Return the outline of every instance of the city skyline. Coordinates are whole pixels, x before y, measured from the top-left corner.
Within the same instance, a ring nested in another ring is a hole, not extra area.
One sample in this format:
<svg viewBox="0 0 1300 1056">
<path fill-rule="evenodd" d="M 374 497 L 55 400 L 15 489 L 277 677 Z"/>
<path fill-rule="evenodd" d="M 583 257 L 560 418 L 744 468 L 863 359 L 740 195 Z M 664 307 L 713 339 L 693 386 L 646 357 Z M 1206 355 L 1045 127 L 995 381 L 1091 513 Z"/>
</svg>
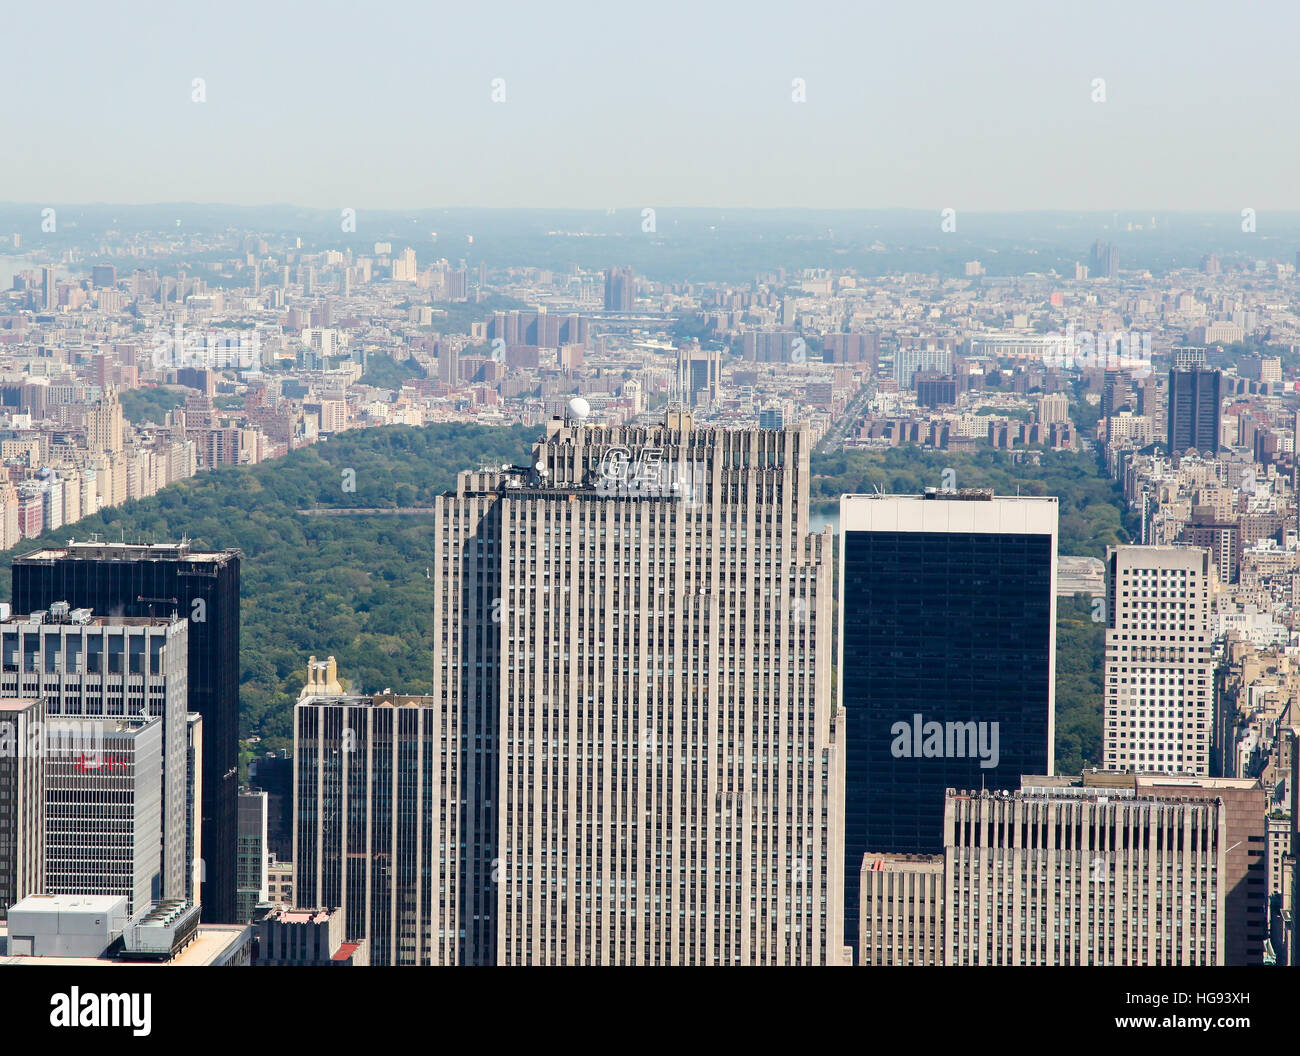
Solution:
<svg viewBox="0 0 1300 1056">
<path fill-rule="evenodd" d="M 391 7 L 238 1 L 188 11 L 153 0 L 115 8 L 78 1 L 6 13 L 0 134 L 0 650 L 0 965 L 1300 966 L 1300 206 L 1294 44 L 1300 11 L 1279 2 L 1046 8 L 1029 0 L 913 5 L 524 5 Z M 1126 1005 L 1193 993 L 1093 976 L 1083 993 L 1123 986 Z M 75 994 L 54 995 L 51 1025 L 80 1025 Z"/>
</svg>

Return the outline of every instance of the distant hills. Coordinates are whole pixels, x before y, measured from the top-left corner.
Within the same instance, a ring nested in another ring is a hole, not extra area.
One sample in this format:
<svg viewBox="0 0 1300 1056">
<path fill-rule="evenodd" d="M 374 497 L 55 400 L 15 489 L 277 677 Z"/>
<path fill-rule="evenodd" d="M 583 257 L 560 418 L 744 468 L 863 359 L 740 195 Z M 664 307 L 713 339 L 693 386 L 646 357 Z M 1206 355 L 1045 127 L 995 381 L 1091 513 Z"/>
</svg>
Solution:
<svg viewBox="0 0 1300 1056">
<path fill-rule="evenodd" d="M 937 202 L 934 209 L 859 210 L 671 208 L 648 203 L 607 210 L 463 209 L 357 210 L 356 231 L 342 232 L 339 211 L 290 205 L 241 206 L 185 203 L 140 205 L 64 204 L 0 203 L 0 230 L 22 235 L 22 251 L 54 255 L 78 246 L 87 267 L 106 244 L 143 233 L 211 244 L 211 250 L 173 253 L 166 262 L 210 263 L 231 257 L 233 242 L 247 235 L 294 247 L 301 237 L 305 253 L 330 249 L 370 254 L 377 240 L 415 249 L 422 260 L 442 258 L 495 268 L 517 266 L 562 270 L 574 265 L 591 270 L 624 264 L 656 281 L 750 281 L 755 275 L 785 269 L 793 284 L 801 268 L 851 269 L 867 278 L 907 272 L 962 277 L 964 262 L 979 258 L 990 279 L 1054 271 L 1073 280 L 1075 262 L 1085 261 L 1092 242 L 1100 237 L 1118 246 L 1121 272 L 1196 267 L 1206 253 L 1217 253 L 1224 263 L 1274 258 L 1290 263 L 1300 248 L 1300 213 L 1260 212 L 1256 231 L 1243 232 L 1240 211 L 1170 213 L 1156 209 L 1112 212 L 976 212 L 963 210 L 960 202 Z M 42 207 L 57 208 L 56 232 L 41 231 Z M 940 231 L 940 210 L 950 206 L 956 211 L 956 230 Z M 137 257 L 139 267 L 154 263 Z"/>
</svg>

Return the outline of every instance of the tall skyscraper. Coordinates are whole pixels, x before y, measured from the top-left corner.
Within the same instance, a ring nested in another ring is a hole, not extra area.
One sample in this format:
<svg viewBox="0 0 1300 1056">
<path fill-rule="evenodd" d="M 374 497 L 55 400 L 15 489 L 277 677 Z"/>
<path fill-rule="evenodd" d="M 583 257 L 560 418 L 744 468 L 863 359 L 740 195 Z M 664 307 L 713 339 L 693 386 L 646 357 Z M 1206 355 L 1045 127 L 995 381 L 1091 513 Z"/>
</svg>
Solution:
<svg viewBox="0 0 1300 1056">
<path fill-rule="evenodd" d="M 269 753 L 249 761 L 249 782 L 267 794 L 267 848 L 272 858 L 287 862 L 292 860 L 293 788 L 293 762 L 287 749 L 278 754 Z"/>
<path fill-rule="evenodd" d="M 606 311 L 626 313 L 633 311 L 635 300 L 635 275 L 630 267 L 610 267 L 605 274 L 604 306 Z"/>
<path fill-rule="evenodd" d="M 1125 407 L 1131 408 L 1135 401 L 1131 392 L 1129 375 L 1119 370 L 1107 370 L 1104 375 L 1103 388 L 1101 396 L 1100 417 L 1104 419 L 1112 417 Z"/>
<path fill-rule="evenodd" d="M 1182 456 L 1190 449 L 1215 455 L 1219 452 L 1222 393 L 1222 376 L 1219 371 L 1205 368 L 1203 349 L 1176 349 L 1174 367 L 1170 370 L 1166 409 L 1168 450 L 1172 457 Z"/>
<path fill-rule="evenodd" d="M 1223 802 L 1226 846 L 1224 870 L 1221 882 L 1224 892 L 1224 965 L 1263 965 L 1268 931 L 1269 860 L 1267 847 L 1268 835 L 1269 790 L 1257 779 L 1143 774 L 1133 778 L 1137 794 L 1163 800 L 1216 797 Z"/>
<path fill-rule="evenodd" d="M 950 373 L 952 366 L 952 353 L 947 349 L 916 347 L 900 347 L 895 353 L 894 375 L 900 390 L 912 388 L 914 377 L 919 373 L 936 373 L 942 375 Z"/>
<path fill-rule="evenodd" d="M 162 763 L 157 775 L 161 808 L 159 857 L 163 899 L 184 899 L 191 862 L 185 857 L 187 656 L 188 621 L 178 618 L 137 619 L 96 617 L 88 610 L 71 610 L 65 602 L 57 602 L 48 611 L 12 617 L 0 623 L 0 699 L 43 695 L 48 716 L 52 719 L 113 718 L 140 724 L 153 716 L 162 720 Z"/>
<path fill-rule="evenodd" d="M 453 387 L 458 387 L 460 383 L 459 356 L 459 351 L 454 341 L 445 340 L 438 342 L 437 355 L 437 372 L 438 380 Z"/>
<path fill-rule="evenodd" d="M 1091 263 L 1090 272 L 1092 279 L 1101 278 L 1114 279 L 1118 277 L 1119 252 L 1117 246 L 1098 240 L 1093 245 L 1091 252 Z"/>
<path fill-rule="evenodd" d="M 859 872 L 865 852 L 936 853 L 942 849 L 944 798 L 946 788 L 1016 789 L 1024 773 L 1050 772 L 1053 767 L 1056 582 L 1058 509 L 1055 497 L 996 497 L 985 491 L 929 491 L 923 496 L 845 495 L 840 505 L 840 698 L 846 724 L 845 942 L 857 946 Z"/>
<path fill-rule="evenodd" d="M 42 287 L 42 304 L 43 310 L 48 311 L 54 310 L 58 305 L 56 278 L 56 268 L 45 265 L 42 269 L 43 282 Z"/>
<path fill-rule="evenodd" d="M 45 721 L 45 708 L 42 699 L 0 700 L 0 920 L 5 919 L 8 908 L 30 894 L 43 892 L 45 879 L 45 759 L 42 743 Z"/>
<path fill-rule="evenodd" d="M 447 784 L 454 779 L 454 756 L 445 751 L 458 732 L 438 728 L 442 710 L 431 697 L 343 695 L 326 690 L 301 696 L 294 712 L 294 900 L 296 905 L 339 907 L 344 914 L 346 939 L 368 941 L 372 964 L 381 966 L 456 963 L 455 951 L 467 941 L 460 902 L 467 894 L 458 882 L 468 849 L 458 843 L 460 810 L 467 809 L 447 794 Z M 490 868 L 483 871 L 484 889 L 478 902 L 496 896 Z"/>
<path fill-rule="evenodd" d="M 109 452 L 119 454 L 124 451 L 124 417 L 117 391 L 110 387 L 102 399 L 88 409 L 86 413 L 87 447 L 93 453 Z"/>
<path fill-rule="evenodd" d="M 434 536 L 435 692 L 445 732 L 446 844 L 463 855 L 453 889 L 458 919 L 451 921 L 441 959 L 468 963 L 713 964 L 842 963 L 842 748 L 829 697 L 831 584 L 828 536 L 807 536 L 810 440 L 807 430 L 733 431 L 696 427 L 688 414 L 670 413 L 662 426 L 607 428 L 554 420 L 528 468 L 461 474 L 456 494 L 438 499 Z"/>
<path fill-rule="evenodd" d="M 1214 661 L 1210 604 L 1213 570 L 1208 550 L 1197 548 L 1124 546 L 1107 548 L 1104 719 L 1104 766 L 1106 770 L 1135 770 L 1209 776 L 1214 712 Z"/>
<path fill-rule="evenodd" d="M 1225 965 L 1232 919 L 1227 912 L 1228 881 L 1227 852 L 1233 836 L 1224 799 L 1213 788 L 1166 790 L 1134 786 L 1133 777 L 1090 785 L 1086 779 L 1028 776 L 1016 791 L 947 790 L 944 802 L 943 852 L 935 856 L 867 855 L 861 866 L 863 909 L 860 964 L 1064 966 L 1071 965 Z"/>
<path fill-rule="evenodd" d="M 685 344 L 678 348 L 678 371 L 677 388 L 681 402 L 688 407 L 701 406 L 710 407 L 717 398 L 721 381 L 721 350 L 716 348 L 704 348 L 696 344 Z"/>
<path fill-rule="evenodd" d="M 238 802 L 237 899 L 237 922 L 251 921 L 256 905 L 268 901 L 267 798 L 265 791 L 257 789 L 240 790 Z"/>
<path fill-rule="evenodd" d="M 13 560 L 13 611 L 23 613 L 47 609 L 56 601 L 128 618 L 169 617 L 175 612 L 188 620 L 188 708 L 202 715 L 203 745 L 202 831 L 204 920 L 229 923 L 235 919 L 236 796 L 238 787 L 239 551 L 197 551 L 186 543 L 142 545 L 92 542 L 34 551 Z"/>
</svg>

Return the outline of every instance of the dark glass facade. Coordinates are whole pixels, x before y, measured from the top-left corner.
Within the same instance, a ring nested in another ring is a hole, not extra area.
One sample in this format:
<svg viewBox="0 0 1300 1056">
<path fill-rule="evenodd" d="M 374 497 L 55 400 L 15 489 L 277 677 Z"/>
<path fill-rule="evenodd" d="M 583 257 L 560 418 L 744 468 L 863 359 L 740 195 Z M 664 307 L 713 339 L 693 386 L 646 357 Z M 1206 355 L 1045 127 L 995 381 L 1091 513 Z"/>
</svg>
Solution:
<svg viewBox="0 0 1300 1056">
<path fill-rule="evenodd" d="M 1048 772 L 1053 541 L 1051 535 L 914 532 L 846 531 L 844 537 L 841 680 L 846 719 L 845 933 L 856 954 L 859 934 L 859 874 L 865 852 L 935 854 L 943 852 L 944 789 L 1018 789 L 1022 774 Z M 943 725 L 943 753 L 930 754 L 937 743 L 928 734 L 927 722 Z M 997 723 L 997 766 L 981 766 L 992 761 L 992 723 Z"/>
<path fill-rule="evenodd" d="M 440 735 L 431 698 L 404 698 L 406 706 L 373 705 L 372 698 L 324 698 L 295 707 L 297 845 L 294 860 L 297 905 L 339 907 L 345 914 L 345 936 L 351 941 L 368 939 L 370 965 L 431 965 L 441 929 L 455 920 L 445 914 L 456 893 L 445 883 L 449 868 L 455 869 L 455 847 L 448 844 L 447 804 L 440 796 Z"/>
<path fill-rule="evenodd" d="M 1181 456 L 1189 449 L 1212 454 L 1218 454 L 1219 445 L 1222 393 L 1222 378 L 1219 371 L 1207 369 L 1181 370 L 1170 370 L 1167 407 L 1168 445 L 1170 454 Z"/>
<path fill-rule="evenodd" d="M 286 756 L 271 758 L 263 757 L 250 760 L 249 772 L 250 784 L 266 792 L 268 797 L 267 816 L 267 843 L 269 852 L 280 862 L 292 862 L 293 780 L 293 760 Z"/>
<path fill-rule="evenodd" d="M 175 547 L 89 545 L 42 551 L 13 560 L 12 610 L 21 614 L 46 609 L 57 600 L 92 609 L 95 614 L 134 618 L 170 616 L 173 612 L 188 616 L 188 710 L 202 714 L 203 749 L 201 853 L 203 858 L 202 917 L 205 922 L 233 922 L 236 918 L 236 878 L 240 597 L 240 559 L 237 551 L 194 553 Z"/>
</svg>

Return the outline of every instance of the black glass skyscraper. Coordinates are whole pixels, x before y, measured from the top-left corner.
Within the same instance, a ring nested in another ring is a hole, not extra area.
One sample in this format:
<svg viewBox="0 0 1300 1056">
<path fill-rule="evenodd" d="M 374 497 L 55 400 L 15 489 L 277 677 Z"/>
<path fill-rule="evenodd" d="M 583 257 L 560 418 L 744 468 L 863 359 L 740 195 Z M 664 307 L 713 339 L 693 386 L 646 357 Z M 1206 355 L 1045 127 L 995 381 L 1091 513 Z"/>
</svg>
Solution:
<svg viewBox="0 0 1300 1056">
<path fill-rule="evenodd" d="M 996 498 L 985 492 L 932 492 L 922 496 L 846 495 L 841 502 L 841 631 L 840 684 L 846 724 L 845 939 L 857 951 L 859 932 L 859 872 L 866 852 L 942 853 L 945 789 L 1019 789 L 1021 775 L 1050 773 L 1052 764 L 1057 506 L 1055 498 Z"/>
<path fill-rule="evenodd" d="M 1169 373 L 1167 408 L 1167 442 L 1170 454 L 1180 456 L 1190 449 L 1217 455 L 1219 447 L 1222 394 L 1222 376 L 1218 370 L 1195 367 L 1191 369 L 1174 368 Z"/>
<path fill-rule="evenodd" d="M 204 865 L 202 879 L 203 920 L 228 923 L 236 920 L 235 877 L 237 826 L 240 591 L 239 551 L 199 552 L 183 544 L 74 543 L 68 546 L 35 551 L 13 560 L 12 607 L 18 614 L 44 610 L 57 601 L 92 609 L 96 614 L 125 617 L 169 616 L 174 612 L 188 617 L 188 709 L 203 715 L 203 749 L 201 853 Z"/>
</svg>

